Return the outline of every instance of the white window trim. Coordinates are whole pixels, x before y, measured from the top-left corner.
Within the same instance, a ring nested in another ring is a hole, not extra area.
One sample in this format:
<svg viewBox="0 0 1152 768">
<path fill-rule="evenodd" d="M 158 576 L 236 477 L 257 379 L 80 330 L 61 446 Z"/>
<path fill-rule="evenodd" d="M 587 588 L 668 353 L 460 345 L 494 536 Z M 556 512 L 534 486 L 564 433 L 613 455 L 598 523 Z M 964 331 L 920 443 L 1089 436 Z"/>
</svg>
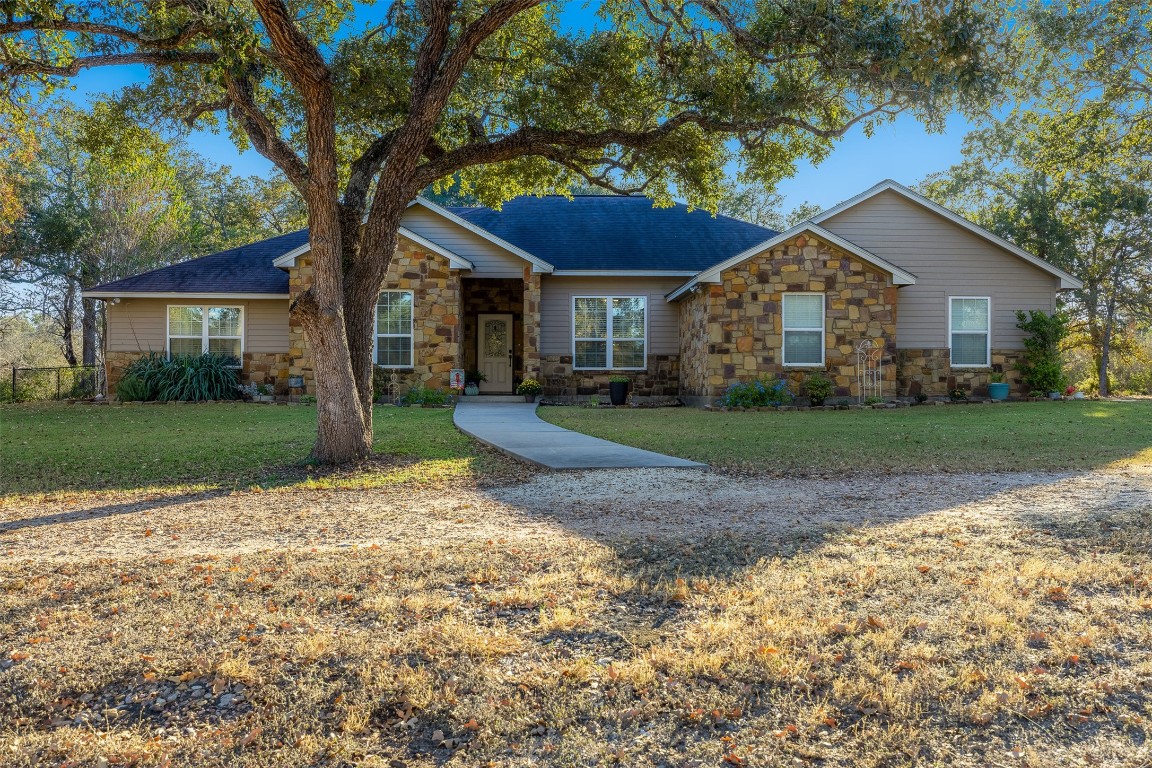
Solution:
<svg viewBox="0 0 1152 768">
<path fill-rule="evenodd" d="M 573 370 L 608 371 L 646 371 L 649 328 L 649 318 L 648 314 L 649 296 L 641 294 L 603 294 L 599 295 L 572 295 L 570 310 L 572 341 L 572 356 Z M 635 341 L 639 340 L 643 342 L 643 356 L 645 364 L 639 367 L 614 367 L 612 357 L 612 342 L 615 340 L 612 333 L 612 303 L 613 299 L 644 299 L 644 339 L 629 337 L 621 338 L 620 341 Z M 607 304 L 607 334 L 606 338 L 576 337 L 576 302 L 581 299 L 604 299 Z M 577 365 L 576 345 L 578 341 L 604 341 L 606 345 L 606 367 L 587 367 Z"/>
<path fill-rule="evenodd" d="M 948 331 L 948 342 L 950 366 L 952 368 L 980 370 L 991 368 L 991 341 L 993 320 L 991 298 L 987 296 L 950 296 L 946 304 Z M 952 330 L 952 304 L 954 300 L 982 300 L 987 302 L 987 319 L 988 323 L 987 330 L 983 332 L 986 337 L 985 363 L 980 365 L 968 364 L 956 364 L 952 362 L 952 347 L 954 334 L 976 335 L 981 332 L 971 331 Z"/>
<path fill-rule="evenodd" d="M 173 338 L 199 338 L 194 335 L 181 335 L 173 336 L 171 332 L 171 323 L 170 308 L 198 308 L 202 311 L 201 344 L 201 354 L 207 354 L 209 349 L 209 338 L 234 339 L 240 339 L 240 364 L 228 367 L 242 368 L 245 349 L 246 312 L 244 305 L 210 304 L 176 304 L 166 306 L 165 316 L 166 324 L 165 349 L 168 357 L 172 355 L 170 343 Z M 215 336 L 209 337 L 208 331 L 209 323 L 209 310 L 214 308 L 235 309 L 240 312 L 240 334 L 236 336 Z"/>
<path fill-rule="evenodd" d="M 380 291 L 380 294 L 389 293 L 397 293 L 408 294 L 411 299 L 410 303 L 411 311 L 409 330 L 408 334 L 382 334 L 377 332 L 378 322 L 377 310 L 379 298 L 373 312 L 373 342 L 372 359 L 374 367 L 380 367 L 389 370 L 414 370 L 415 366 L 414 339 L 415 311 L 415 301 L 414 292 L 410 290 L 390 289 Z M 409 356 L 410 364 L 406 366 L 384 366 L 376 362 L 378 358 L 378 342 L 380 338 L 402 338 L 407 337 L 409 341 Z"/>
<path fill-rule="evenodd" d="M 825 292 L 783 292 L 781 296 L 780 310 L 781 314 L 781 357 L 783 366 L 789 368 L 821 368 L 825 367 L 826 348 L 827 301 Z M 821 313 L 823 321 L 821 327 L 785 327 L 785 319 L 784 304 L 788 296 L 820 296 L 822 301 Z M 821 335 L 820 340 L 820 361 L 811 363 L 792 363 L 787 360 L 787 353 L 786 336 L 789 331 L 808 332 L 818 331 Z"/>
</svg>

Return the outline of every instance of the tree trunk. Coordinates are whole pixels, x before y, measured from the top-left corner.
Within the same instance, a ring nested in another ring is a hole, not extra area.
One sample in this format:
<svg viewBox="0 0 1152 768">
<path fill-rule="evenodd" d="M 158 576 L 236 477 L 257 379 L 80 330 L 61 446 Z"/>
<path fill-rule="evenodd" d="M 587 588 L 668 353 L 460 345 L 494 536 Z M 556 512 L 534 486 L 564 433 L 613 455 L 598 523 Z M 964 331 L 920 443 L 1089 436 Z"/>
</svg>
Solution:
<svg viewBox="0 0 1152 768">
<path fill-rule="evenodd" d="M 82 302 L 82 358 L 84 366 L 92 366 L 96 364 L 98 343 L 97 324 L 97 309 L 95 300 L 84 298 Z"/>
<path fill-rule="evenodd" d="M 370 455 L 372 447 L 370 415 L 366 415 L 358 390 L 350 356 L 344 309 L 341 233 L 338 206 L 325 189 L 308 202 L 311 251 L 314 268 L 314 281 L 310 289 L 297 298 L 292 310 L 300 321 L 312 356 L 318 406 L 317 440 L 312 451 L 312 460 L 322 463 L 343 463 L 358 460 Z"/>
<path fill-rule="evenodd" d="M 75 320 L 75 303 L 76 287 L 73 279 L 69 278 L 65 284 L 60 315 L 61 352 L 69 366 L 76 366 L 78 362 L 74 347 L 73 335 Z"/>
<path fill-rule="evenodd" d="M 1113 296 L 1108 302 L 1105 311 L 1101 332 L 1098 369 L 1098 393 L 1101 398 L 1110 396 L 1109 375 L 1110 350 L 1115 320 L 1115 300 Z"/>
</svg>

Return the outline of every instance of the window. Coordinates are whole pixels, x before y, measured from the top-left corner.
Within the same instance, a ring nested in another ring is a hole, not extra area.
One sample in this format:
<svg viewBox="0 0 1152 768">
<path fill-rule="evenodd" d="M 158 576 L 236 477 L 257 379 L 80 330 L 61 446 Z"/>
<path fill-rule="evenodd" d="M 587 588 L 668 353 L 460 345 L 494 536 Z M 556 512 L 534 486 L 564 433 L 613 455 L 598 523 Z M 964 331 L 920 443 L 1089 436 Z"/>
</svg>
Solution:
<svg viewBox="0 0 1152 768">
<path fill-rule="evenodd" d="M 190 306 L 168 306 L 168 352 L 170 356 L 196 356 L 209 353 L 229 358 L 234 366 L 240 366 L 242 362 L 243 342 L 243 308 L 237 307 Z"/>
<path fill-rule="evenodd" d="M 990 299 L 986 297 L 950 297 L 950 333 L 951 367 L 988 367 L 990 363 Z"/>
<path fill-rule="evenodd" d="M 627 297 L 575 297 L 573 307 L 574 349 L 574 369 L 589 369 L 643 370 L 646 366 L 646 298 L 641 296 Z"/>
<path fill-rule="evenodd" d="M 413 368 L 413 294 L 409 291 L 384 291 L 379 295 L 376 311 L 375 364 L 387 368 Z"/>
<path fill-rule="evenodd" d="M 789 293 L 782 296 L 783 336 L 783 365 L 788 366 L 822 366 L 824 362 L 825 297 L 823 293 Z"/>
</svg>

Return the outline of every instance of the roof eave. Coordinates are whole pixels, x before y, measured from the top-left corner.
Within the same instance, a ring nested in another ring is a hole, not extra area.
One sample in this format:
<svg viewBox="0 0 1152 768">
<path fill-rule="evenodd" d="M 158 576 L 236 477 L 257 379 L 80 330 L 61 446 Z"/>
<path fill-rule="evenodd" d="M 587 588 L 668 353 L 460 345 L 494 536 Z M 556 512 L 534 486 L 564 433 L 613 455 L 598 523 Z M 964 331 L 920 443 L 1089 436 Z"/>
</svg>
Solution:
<svg viewBox="0 0 1152 768">
<path fill-rule="evenodd" d="M 103 300 L 125 298 L 195 298 L 216 299 L 220 298 L 233 299 L 287 299 L 291 296 L 287 293 L 259 292 L 217 292 L 195 291 L 156 291 L 118 290 L 102 286 L 81 293 L 83 297 Z"/>
</svg>

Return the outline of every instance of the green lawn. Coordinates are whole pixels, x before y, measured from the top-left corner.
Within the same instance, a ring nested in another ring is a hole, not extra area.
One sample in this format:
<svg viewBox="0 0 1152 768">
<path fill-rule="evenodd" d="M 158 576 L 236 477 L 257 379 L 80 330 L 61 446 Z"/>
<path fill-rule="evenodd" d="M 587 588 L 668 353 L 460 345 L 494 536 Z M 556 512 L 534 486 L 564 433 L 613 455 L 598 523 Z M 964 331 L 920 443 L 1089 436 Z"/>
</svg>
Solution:
<svg viewBox="0 0 1152 768">
<path fill-rule="evenodd" d="M 328 475 L 303 465 L 314 438 L 316 409 L 238 404 L 104 406 L 50 404 L 0 405 L 0 495 L 49 493 L 60 491 L 122 490 L 149 488 L 226 488 L 298 484 L 366 487 L 410 480 L 461 479 L 504 470 L 509 463 L 481 448 L 454 428 L 449 409 L 377 408 L 374 419 L 377 451 L 390 458 Z"/>
<path fill-rule="evenodd" d="M 686 408 L 648 409 L 595 409 L 575 407 L 542 407 L 540 417 L 557 425 L 621 443 L 701 461 L 718 467 L 784 473 L 966 471 L 1025 471 L 1086 469 L 1116 463 L 1152 463 L 1152 401 L 1073 402 L 930 406 L 888 410 L 781 412 L 709 412 Z"/>
</svg>

